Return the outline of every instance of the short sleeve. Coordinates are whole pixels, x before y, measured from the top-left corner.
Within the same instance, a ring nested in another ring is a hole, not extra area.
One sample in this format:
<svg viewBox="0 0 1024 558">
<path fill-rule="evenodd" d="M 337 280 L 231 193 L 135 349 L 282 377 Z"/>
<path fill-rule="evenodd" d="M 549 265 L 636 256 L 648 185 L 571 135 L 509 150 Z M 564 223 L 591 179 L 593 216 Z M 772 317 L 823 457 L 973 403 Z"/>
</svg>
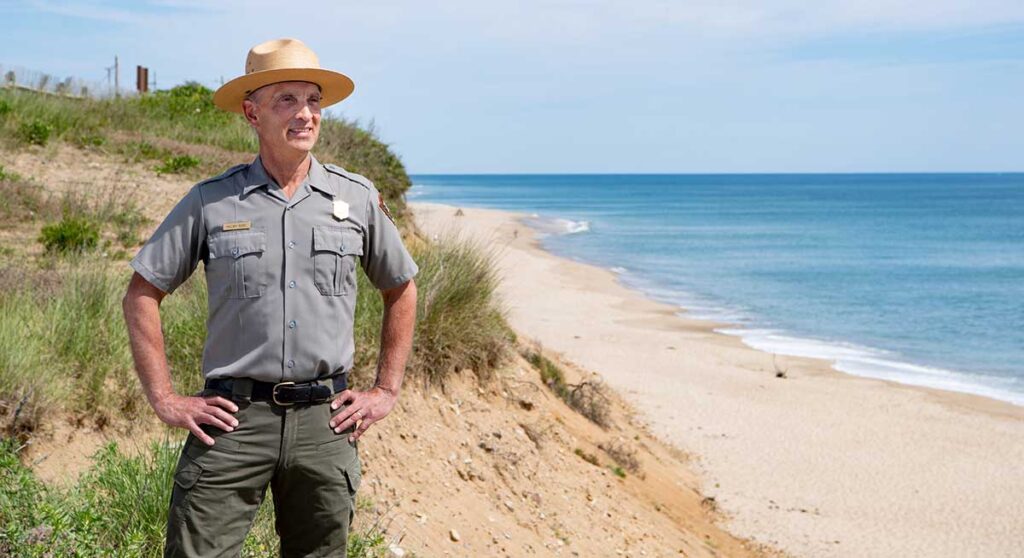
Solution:
<svg viewBox="0 0 1024 558">
<path fill-rule="evenodd" d="M 367 234 L 365 239 L 364 254 L 361 261 L 362 266 L 368 277 L 378 290 L 387 290 L 401 285 L 412 279 L 418 273 L 418 267 L 403 243 L 400 233 L 391 218 L 385 212 L 383 199 L 378 190 L 371 186 L 367 202 Z"/>
<path fill-rule="evenodd" d="M 201 195 L 198 187 L 193 187 L 175 206 L 130 263 L 131 267 L 150 283 L 165 293 L 171 293 L 189 278 L 196 268 L 201 258 L 201 247 L 205 244 L 206 232 Z"/>
</svg>

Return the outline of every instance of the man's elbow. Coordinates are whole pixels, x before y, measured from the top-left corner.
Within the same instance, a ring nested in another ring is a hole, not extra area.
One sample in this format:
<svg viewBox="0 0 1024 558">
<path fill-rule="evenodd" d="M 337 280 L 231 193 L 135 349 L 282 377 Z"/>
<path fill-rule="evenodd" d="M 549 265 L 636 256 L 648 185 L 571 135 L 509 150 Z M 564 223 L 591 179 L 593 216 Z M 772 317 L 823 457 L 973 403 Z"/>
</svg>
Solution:
<svg viewBox="0 0 1024 558">
<path fill-rule="evenodd" d="M 417 291 L 414 279 L 411 279 L 407 282 L 392 288 L 383 290 L 381 294 L 384 298 L 385 304 L 389 306 L 399 302 L 406 304 L 415 304 L 417 297 Z"/>
<path fill-rule="evenodd" d="M 151 284 L 137 272 L 133 274 L 122 300 L 122 309 L 126 319 L 138 309 L 138 304 L 144 299 L 152 299 L 158 307 L 166 293 L 165 293 Z"/>
</svg>

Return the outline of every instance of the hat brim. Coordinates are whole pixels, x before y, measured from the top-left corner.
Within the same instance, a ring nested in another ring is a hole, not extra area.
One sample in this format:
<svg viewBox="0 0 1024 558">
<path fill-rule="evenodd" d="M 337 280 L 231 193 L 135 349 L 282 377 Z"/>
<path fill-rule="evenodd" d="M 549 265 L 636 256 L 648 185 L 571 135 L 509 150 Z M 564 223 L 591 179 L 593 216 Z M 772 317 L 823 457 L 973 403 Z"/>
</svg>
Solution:
<svg viewBox="0 0 1024 558">
<path fill-rule="evenodd" d="M 242 102 L 252 91 L 274 83 L 290 81 L 301 81 L 315 83 L 321 87 L 321 107 L 326 107 L 341 101 L 350 95 L 354 90 L 354 83 L 350 78 L 343 74 L 329 70 L 316 68 L 288 68 L 255 72 L 238 77 L 224 84 L 214 93 L 213 102 L 220 109 L 231 112 L 243 113 Z"/>
</svg>

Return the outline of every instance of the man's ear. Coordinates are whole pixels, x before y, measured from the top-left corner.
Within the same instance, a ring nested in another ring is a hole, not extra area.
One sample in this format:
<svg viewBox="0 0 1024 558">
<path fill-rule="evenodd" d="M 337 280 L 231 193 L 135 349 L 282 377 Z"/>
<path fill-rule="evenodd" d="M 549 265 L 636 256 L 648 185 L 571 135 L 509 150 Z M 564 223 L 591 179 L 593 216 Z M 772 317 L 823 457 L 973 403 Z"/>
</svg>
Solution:
<svg viewBox="0 0 1024 558">
<path fill-rule="evenodd" d="M 249 99 L 245 99 L 242 106 L 244 115 L 246 119 L 251 125 L 256 126 L 258 119 L 256 107 L 256 103 Z"/>
</svg>

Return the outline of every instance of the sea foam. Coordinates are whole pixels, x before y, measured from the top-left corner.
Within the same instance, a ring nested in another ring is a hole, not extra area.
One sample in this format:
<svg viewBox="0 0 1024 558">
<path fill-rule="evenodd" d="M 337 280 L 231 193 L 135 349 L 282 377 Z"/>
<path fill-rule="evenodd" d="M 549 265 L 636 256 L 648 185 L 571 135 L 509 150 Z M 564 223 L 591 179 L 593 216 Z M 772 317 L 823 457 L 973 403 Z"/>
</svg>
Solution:
<svg viewBox="0 0 1024 558">
<path fill-rule="evenodd" d="M 533 214 L 523 219 L 524 224 L 529 226 L 538 232 L 541 236 L 548 236 L 553 235 L 557 236 L 584 233 L 590 231 L 590 222 L 586 220 L 575 220 L 557 217 L 546 217 L 536 214 Z"/>
</svg>

